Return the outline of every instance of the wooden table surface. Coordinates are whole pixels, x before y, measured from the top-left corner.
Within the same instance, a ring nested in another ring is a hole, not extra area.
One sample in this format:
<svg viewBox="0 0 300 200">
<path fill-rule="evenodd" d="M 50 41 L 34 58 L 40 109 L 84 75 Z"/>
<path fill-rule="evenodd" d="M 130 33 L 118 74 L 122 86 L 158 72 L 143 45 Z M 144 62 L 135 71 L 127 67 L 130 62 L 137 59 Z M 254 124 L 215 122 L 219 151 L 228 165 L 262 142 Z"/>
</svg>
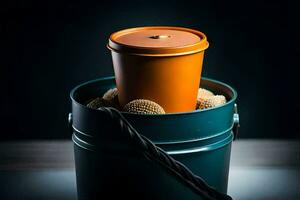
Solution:
<svg viewBox="0 0 300 200">
<path fill-rule="evenodd" d="M 4 142 L 0 143 L 0 198 L 12 200 L 29 200 L 33 199 L 46 200 L 72 200 L 76 199 L 76 185 L 72 141 L 54 141 L 35 141 L 13 142 Z M 239 200 L 300 200 L 300 140 L 252 140 L 238 140 L 233 142 L 229 180 L 229 185 L 228 192 L 234 199 Z"/>
</svg>

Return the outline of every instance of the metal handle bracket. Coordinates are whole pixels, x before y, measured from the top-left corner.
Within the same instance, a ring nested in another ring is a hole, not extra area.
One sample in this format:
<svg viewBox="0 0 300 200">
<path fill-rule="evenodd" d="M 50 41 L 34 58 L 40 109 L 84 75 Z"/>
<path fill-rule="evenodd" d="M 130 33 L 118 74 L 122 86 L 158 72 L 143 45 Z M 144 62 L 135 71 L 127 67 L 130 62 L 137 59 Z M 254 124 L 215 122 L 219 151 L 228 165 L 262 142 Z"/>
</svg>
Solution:
<svg viewBox="0 0 300 200">
<path fill-rule="evenodd" d="M 233 128 L 234 140 L 238 139 L 237 138 L 240 125 L 239 121 L 239 117 L 237 105 L 235 102 L 234 107 L 233 122 L 234 123 Z"/>
</svg>

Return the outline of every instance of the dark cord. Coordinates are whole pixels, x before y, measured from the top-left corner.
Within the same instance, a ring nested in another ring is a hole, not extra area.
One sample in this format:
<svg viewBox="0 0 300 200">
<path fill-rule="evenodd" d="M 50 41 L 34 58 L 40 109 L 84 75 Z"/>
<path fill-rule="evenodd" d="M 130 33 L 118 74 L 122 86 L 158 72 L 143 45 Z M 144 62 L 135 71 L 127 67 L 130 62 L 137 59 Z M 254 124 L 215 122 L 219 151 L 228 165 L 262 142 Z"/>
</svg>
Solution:
<svg viewBox="0 0 300 200">
<path fill-rule="evenodd" d="M 124 117 L 119 111 L 113 108 L 102 107 L 103 108 L 98 109 L 110 115 L 110 117 L 114 120 L 119 124 L 121 132 L 131 140 L 138 148 L 143 154 L 147 159 L 151 160 L 156 162 L 162 166 L 174 175 L 181 179 L 184 183 L 192 188 L 201 197 L 206 200 L 233 200 L 229 195 L 219 192 L 215 189 L 208 185 L 203 179 L 196 175 L 191 171 L 183 164 L 173 158 L 169 155 L 163 150 L 152 143 L 149 139 L 144 136 L 139 134 L 132 126 Z"/>
</svg>

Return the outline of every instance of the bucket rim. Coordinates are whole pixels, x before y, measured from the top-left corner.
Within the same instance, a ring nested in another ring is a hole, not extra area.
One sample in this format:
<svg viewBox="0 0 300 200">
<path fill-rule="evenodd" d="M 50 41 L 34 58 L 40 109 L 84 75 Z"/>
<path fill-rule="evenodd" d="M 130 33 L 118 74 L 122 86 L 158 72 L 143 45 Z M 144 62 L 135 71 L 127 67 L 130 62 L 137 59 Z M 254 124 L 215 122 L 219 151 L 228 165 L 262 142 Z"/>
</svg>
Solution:
<svg viewBox="0 0 300 200">
<path fill-rule="evenodd" d="M 163 114 L 139 114 L 127 112 L 120 111 L 121 113 L 126 115 L 129 116 L 134 116 L 159 117 L 168 116 L 187 115 L 194 114 L 202 112 L 207 112 L 212 110 L 216 110 L 223 107 L 233 103 L 236 101 L 237 97 L 237 93 L 235 89 L 229 85 L 223 82 L 210 78 L 205 77 L 201 77 L 201 80 L 209 81 L 213 82 L 228 88 L 232 91 L 233 95 L 230 100 L 226 102 L 227 103 L 215 107 L 203 109 L 204 110 L 197 109 L 192 111 L 186 112 L 167 113 Z M 99 111 L 96 109 L 90 108 L 83 104 L 78 102 L 74 97 L 75 92 L 80 88 L 89 84 L 90 84 L 101 81 L 115 80 L 115 76 L 106 76 L 108 77 L 103 77 L 84 82 L 78 85 L 71 90 L 70 94 L 70 98 L 72 102 L 80 106 L 82 106 L 89 110 L 94 111 Z"/>
</svg>

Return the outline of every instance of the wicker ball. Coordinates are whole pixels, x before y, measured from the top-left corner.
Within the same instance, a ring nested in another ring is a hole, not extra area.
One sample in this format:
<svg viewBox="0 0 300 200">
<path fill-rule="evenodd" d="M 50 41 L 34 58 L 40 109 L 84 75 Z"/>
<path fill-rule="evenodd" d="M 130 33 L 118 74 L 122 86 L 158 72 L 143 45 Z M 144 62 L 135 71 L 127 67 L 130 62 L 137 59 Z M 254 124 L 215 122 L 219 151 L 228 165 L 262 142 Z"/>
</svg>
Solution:
<svg viewBox="0 0 300 200">
<path fill-rule="evenodd" d="M 87 105 L 87 107 L 94 109 L 98 109 L 100 107 L 104 107 L 109 105 L 109 103 L 101 97 L 98 97 L 90 101 Z"/>
<path fill-rule="evenodd" d="M 214 95 L 214 96 L 203 98 L 199 98 L 197 101 L 197 109 L 203 109 L 210 108 L 214 107 L 219 106 L 226 103 L 226 99 L 225 96 L 221 95 Z"/>
<path fill-rule="evenodd" d="M 209 97 L 214 96 L 213 92 L 212 92 L 208 90 L 203 88 L 199 88 L 198 91 L 197 99 L 201 98 L 205 98 Z"/>
<path fill-rule="evenodd" d="M 117 88 L 112 88 L 114 89 L 110 89 L 103 95 L 103 99 L 109 101 L 111 101 L 115 99 L 115 97 L 119 96 L 118 95 L 118 91 Z"/>
<path fill-rule="evenodd" d="M 126 104 L 123 109 L 124 111 L 133 113 L 142 114 L 165 114 L 165 112 L 163 108 L 158 104 L 152 101 L 143 99 L 136 99 Z"/>
<path fill-rule="evenodd" d="M 112 107 L 113 107 L 119 110 L 121 110 L 118 97 L 118 92 L 117 88 L 112 88 L 114 89 L 109 89 L 103 96 L 102 98 L 107 101 L 109 105 L 107 106 Z"/>
</svg>

